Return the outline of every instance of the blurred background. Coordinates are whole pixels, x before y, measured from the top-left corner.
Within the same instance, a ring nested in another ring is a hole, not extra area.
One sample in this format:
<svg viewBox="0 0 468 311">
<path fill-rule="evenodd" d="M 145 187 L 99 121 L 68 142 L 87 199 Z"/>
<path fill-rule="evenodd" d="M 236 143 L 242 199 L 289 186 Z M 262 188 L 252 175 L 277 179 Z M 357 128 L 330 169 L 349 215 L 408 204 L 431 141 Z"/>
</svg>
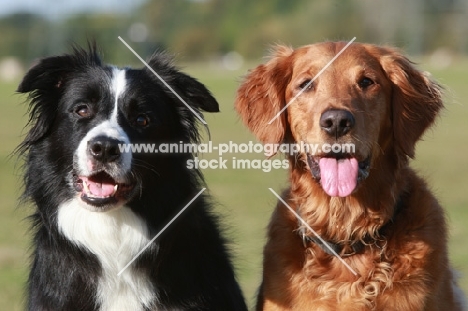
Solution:
<svg viewBox="0 0 468 311">
<path fill-rule="evenodd" d="M 464 292 L 468 291 L 468 151 L 468 104 L 468 0 L 337 0 L 329 1 L 307 0 L 233 1 L 211 0 L 132 0 L 74 0 L 66 1 L 44 0 L 2 0 L 0 6 L 0 282 L 0 310 L 24 310 L 24 288 L 27 277 L 30 236 L 26 216 L 31 213 L 31 207 L 17 205 L 21 191 L 21 163 L 12 152 L 24 136 L 27 122 L 25 98 L 14 93 L 23 74 L 37 58 L 68 52 L 72 43 L 85 44 L 87 39 L 96 39 L 103 52 L 104 62 L 143 67 L 117 37 L 121 35 L 144 59 L 157 49 L 167 50 L 175 55 L 177 64 L 185 71 L 206 84 L 219 101 L 222 113 L 206 116 L 214 143 L 245 142 L 254 139 L 239 121 L 233 109 L 235 92 L 243 76 L 252 68 L 264 61 L 271 44 L 281 43 L 295 47 L 324 40 L 348 40 L 357 36 L 357 41 L 401 47 L 420 68 L 431 72 L 446 88 L 446 108 L 436 127 L 427 133 L 423 142 L 419 142 L 416 160 L 411 164 L 427 179 L 447 211 L 447 218 L 450 228 L 450 254 L 452 262 L 462 275 L 461 282 Z M 286 170 L 228 170 L 204 170 L 209 188 L 218 203 L 217 210 L 223 217 L 227 235 L 231 239 L 238 276 L 249 304 L 253 305 L 256 290 L 261 278 L 261 262 L 266 226 L 276 201 L 267 188 L 271 187 L 278 191 L 287 184 Z"/>
</svg>

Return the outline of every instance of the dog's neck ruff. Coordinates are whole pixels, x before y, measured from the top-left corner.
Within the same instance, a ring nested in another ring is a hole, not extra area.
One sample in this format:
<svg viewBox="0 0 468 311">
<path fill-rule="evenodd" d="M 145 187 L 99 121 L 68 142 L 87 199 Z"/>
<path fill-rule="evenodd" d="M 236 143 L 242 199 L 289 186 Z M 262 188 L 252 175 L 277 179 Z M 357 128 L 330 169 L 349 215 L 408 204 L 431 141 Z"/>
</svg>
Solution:
<svg viewBox="0 0 468 311">
<path fill-rule="evenodd" d="M 309 243 L 315 243 L 321 250 L 330 255 L 336 256 L 336 254 L 342 257 L 348 257 L 353 255 L 362 253 L 367 245 L 379 245 L 378 243 L 382 239 L 375 239 L 367 236 L 357 240 L 350 240 L 342 242 L 336 242 L 318 238 L 307 234 L 307 229 L 299 223 L 299 228 L 297 231 L 302 240 L 305 249 Z M 406 193 L 402 193 L 396 201 L 393 214 L 390 220 L 379 229 L 377 236 L 384 238 L 388 227 L 394 222 L 396 215 L 404 208 L 404 200 L 406 196 Z M 334 253 L 330 250 L 334 250 Z"/>
</svg>

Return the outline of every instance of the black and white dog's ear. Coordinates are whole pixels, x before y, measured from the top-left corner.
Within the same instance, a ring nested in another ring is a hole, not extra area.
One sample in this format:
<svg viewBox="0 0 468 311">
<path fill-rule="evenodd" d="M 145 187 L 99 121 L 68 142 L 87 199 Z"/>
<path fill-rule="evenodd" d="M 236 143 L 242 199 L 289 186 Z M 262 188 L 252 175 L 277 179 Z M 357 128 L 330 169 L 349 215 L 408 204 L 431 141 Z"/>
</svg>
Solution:
<svg viewBox="0 0 468 311">
<path fill-rule="evenodd" d="M 17 88 L 17 92 L 28 94 L 29 102 L 29 123 L 31 127 L 25 139 L 18 149 L 24 151 L 35 142 L 44 136 L 54 122 L 60 100 L 68 80 L 77 69 L 86 67 L 92 64 L 100 65 L 101 61 L 98 55 L 95 43 L 88 43 L 88 50 L 80 48 L 76 45 L 73 49 L 73 54 L 68 54 L 44 58 L 38 61 L 25 75 Z"/>
<path fill-rule="evenodd" d="M 26 74 L 18 87 L 17 92 L 22 93 L 27 93 L 36 92 L 30 95 L 34 98 L 38 96 L 52 95 L 55 92 L 59 91 L 63 88 L 65 80 L 67 79 L 71 72 L 78 68 L 82 68 L 91 65 L 101 65 L 101 61 L 98 54 L 98 49 L 95 42 L 88 42 L 88 49 L 84 49 L 76 45 L 73 48 L 73 53 L 63 55 L 44 58 L 38 61 Z"/>
<path fill-rule="evenodd" d="M 172 57 L 166 53 L 162 52 L 157 52 L 151 56 L 148 62 L 149 66 L 189 105 L 194 108 L 197 108 L 207 112 L 219 112 L 219 107 L 218 103 L 209 90 L 204 85 L 194 78 L 179 71 L 173 64 Z M 169 93 L 170 91 L 164 86 Z"/>
<path fill-rule="evenodd" d="M 42 59 L 29 70 L 23 78 L 17 89 L 17 92 L 24 93 L 28 93 L 35 92 L 31 96 L 33 99 L 37 97 L 51 95 L 60 89 L 67 70 L 72 64 L 72 60 L 70 56 L 55 56 Z"/>
<path fill-rule="evenodd" d="M 219 112 L 219 104 L 208 89 L 204 85 L 194 78 L 178 71 L 175 81 L 175 86 L 183 95 L 188 99 L 188 103 L 192 104 L 201 109 L 207 112 Z"/>
<path fill-rule="evenodd" d="M 33 144 L 42 138 L 47 132 L 55 120 L 58 105 L 63 89 L 65 79 L 72 63 L 72 58 L 69 56 L 56 56 L 42 59 L 28 71 L 17 88 L 17 93 L 29 93 L 29 123 L 31 126 L 27 135 L 17 150 L 24 152 Z"/>
</svg>

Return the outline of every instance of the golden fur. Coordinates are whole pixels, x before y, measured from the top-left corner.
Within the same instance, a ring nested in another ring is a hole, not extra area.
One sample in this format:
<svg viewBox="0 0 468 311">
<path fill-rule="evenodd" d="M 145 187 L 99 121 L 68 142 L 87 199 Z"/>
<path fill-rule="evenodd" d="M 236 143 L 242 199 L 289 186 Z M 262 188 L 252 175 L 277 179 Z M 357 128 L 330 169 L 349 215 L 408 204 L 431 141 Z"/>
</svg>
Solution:
<svg viewBox="0 0 468 311">
<path fill-rule="evenodd" d="M 312 173 L 306 152 L 290 155 L 290 186 L 281 196 L 323 239 L 346 246 L 360 240 L 365 245 L 362 252 L 343 258 L 359 275 L 352 274 L 337 257 L 328 254 L 315 243 L 305 243 L 297 231 L 302 229 L 297 219 L 282 203 L 278 203 L 268 228 L 268 241 L 264 250 L 264 272 L 257 305 L 257 310 L 462 310 L 461 302 L 454 293 L 458 289 L 447 256 L 447 231 L 443 210 L 424 182 L 408 165 L 409 159 L 414 157 L 415 145 L 427 128 L 431 126 L 443 106 L 440 86 L 414 67 L 410 61 L 394 48 L 353 43 L 271 125 L 267 124 L 344 46 L 344 42 L 328 42 L 305 46 L 295 50 L 282 46 L 277 46 L 271 59 L 250 72 L 238 90 L 235 107 L 247 127 L 264 143 L 355 143 L 355 153 L 350 155 L 360 161 L 369 160 L 369 173 L 347 197 L 330 197 Z M 330 109 L 344 110 L 351 113 L 356 122 L 348 133 L 333 137 L 322 130 L 320 124 L 321 114 Z M 326 155 L 313 155 L 319 158 Z"/>
</svg>

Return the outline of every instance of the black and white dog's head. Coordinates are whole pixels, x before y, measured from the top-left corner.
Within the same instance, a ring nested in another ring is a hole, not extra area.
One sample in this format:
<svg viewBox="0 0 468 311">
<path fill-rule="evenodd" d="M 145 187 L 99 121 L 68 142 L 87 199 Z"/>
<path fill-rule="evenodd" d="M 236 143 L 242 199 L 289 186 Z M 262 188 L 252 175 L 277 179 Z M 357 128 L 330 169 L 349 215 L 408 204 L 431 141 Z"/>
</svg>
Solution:
<svg viewBox="0 0 468 311">
<path fill-rule="evenodd" d="M 65 201 L 78 198 L 84 208 L 94 211 L 107 211 L 125 204 L 141 194 L 148 185 L 143 179 L 164 178 L 164 171 L 178 172 L 168 168 L 173 162 L 164 156 L 137 154 L 121 151 L 121 145 L 133 143 L 192 142 L 198 139 L 195 115 L 147 68 L 140 69 L 120 68 L 103 64 L 99 57 L 95 46 L 91 45 L 88 51 L 77 47 L 72 54 L 46 58 L 39 61 L 26 75 L 18 88 L 18 92 L 30 94 L 30 130 L 20 147 L 20 151 L 27 154 L 26 195 L 33 197 L 37 204 L 45 201 L 56 206 Z M 201 83 L 177 70 L 167 55 L 156 53 L 147 62 L 194 111 L 218 112 L 218 103 Z M 184 157 L 179 154 L 179 161 Z"/>
</svg>

